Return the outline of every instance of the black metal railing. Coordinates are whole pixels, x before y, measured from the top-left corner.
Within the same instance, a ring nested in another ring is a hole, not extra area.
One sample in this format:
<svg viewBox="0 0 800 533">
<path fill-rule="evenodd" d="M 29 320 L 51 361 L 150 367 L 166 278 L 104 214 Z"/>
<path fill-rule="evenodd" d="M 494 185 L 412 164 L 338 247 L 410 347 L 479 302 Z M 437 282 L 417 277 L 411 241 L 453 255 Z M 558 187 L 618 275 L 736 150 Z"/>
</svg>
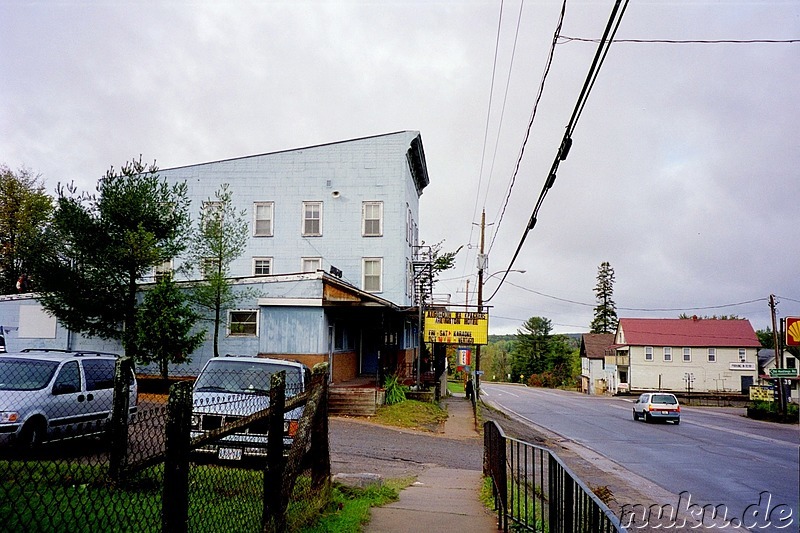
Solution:
<svg viewBox="0 0 800 533">
<path fill-rule="evenodd" d="M 554 454 L 546 448 L 506 436 L 500 426 L 494 420 L 484 423 L 484 474 L 491 478 L 495 508 L 498 520 L 498 529 L 554 533 L 598 533 L 626 531 L 612 511 Z"/>
</svg>

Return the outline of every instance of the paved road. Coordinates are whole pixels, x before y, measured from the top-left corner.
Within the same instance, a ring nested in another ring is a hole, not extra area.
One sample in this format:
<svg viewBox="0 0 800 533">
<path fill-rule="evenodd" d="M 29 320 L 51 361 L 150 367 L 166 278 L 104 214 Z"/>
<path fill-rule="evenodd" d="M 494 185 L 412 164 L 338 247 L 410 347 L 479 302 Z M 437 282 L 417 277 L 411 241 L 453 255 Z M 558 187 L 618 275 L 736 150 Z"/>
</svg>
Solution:
<svg viewBox="0 0 800 533">
<path fill-rule="evenodd" d="M 729 517 L 742 517 L 750 505 L 770 506 L 772 525 L 759 530 L 797 531 L 800 520 L 798 513 L 798 496 L 800 433 L 797 426 L 780 425 L 746 419 L 732 410 L 683 407 L 681 425 L 636 423 L 632 417 L 630 399 L 594 397 L 572 392 L 484 383 L 483 390 L 485 401 L 590 450 L 597 452 L 604 458 L 657 485 L 674 496 L 686 491 L 698 505 L 724 505 Z M 786 529 L 777 529 L 780 513 L 790 513 L 791 525 Z M 678 504 L 677 500 L 666 503 Z"/>
</svg>

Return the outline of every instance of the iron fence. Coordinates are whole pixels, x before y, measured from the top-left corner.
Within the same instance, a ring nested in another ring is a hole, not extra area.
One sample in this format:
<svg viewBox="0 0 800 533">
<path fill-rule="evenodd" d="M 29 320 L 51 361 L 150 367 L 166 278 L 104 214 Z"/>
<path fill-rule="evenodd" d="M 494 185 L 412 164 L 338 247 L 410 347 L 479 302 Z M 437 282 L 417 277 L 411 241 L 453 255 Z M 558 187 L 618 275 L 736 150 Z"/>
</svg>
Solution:
<svg viewBox="0 0 800 533">
<path fill-rule="evenodd" d="M 500 426 L 494 420 L 484 423 L 484 474 L 490 477 L 499 529 L 506 531 L 510 529 L 552 533 L 598 533 L 626 531 L 612 511 L 554 454 L 546 448 L 506 436 Z"/>
</svg>

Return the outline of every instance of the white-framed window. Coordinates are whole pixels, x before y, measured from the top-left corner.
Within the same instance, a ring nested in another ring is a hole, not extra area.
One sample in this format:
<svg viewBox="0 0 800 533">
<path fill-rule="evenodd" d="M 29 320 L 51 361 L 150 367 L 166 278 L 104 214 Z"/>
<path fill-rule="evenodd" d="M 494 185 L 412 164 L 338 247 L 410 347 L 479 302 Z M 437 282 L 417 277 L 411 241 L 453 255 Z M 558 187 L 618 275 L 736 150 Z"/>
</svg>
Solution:
<svg viewBox="0 0 800 533">
<path fill-rule="evenodd" d="M 158 282 L 162 279 L 169 276 L 171 277 L 173 272 L 173 263 L 172 258 L 154 267 L 153 272 L 154 281 Z"/>
<path fill-rule="evenodd" d="M 716 348 L 709 347 L 707 350 L 707 354 L 708 362 L 716 362 Z"/>
<path fill-rule="evenodd" d="M 228 310 L 228 336 L 234 336 L 258 337 L 258 310 Z"/>
<path fill-rule="evenodd" d="M 322 258 L 318 257 L 305 257 L 301 259 L 301 272 L 315 272 L 322 269 Z"/>
<path fill-rule="evenodd" d="M 383 235 L 383 201 L 367 201 L 362 203 L 362 236 L 369 237 L 378 237 Z"/>
<path fill-rule="evenodd" d="M 274 204 L 273 202 L 255 202 L 253 206 L 253 235 L 259 237 L 269 237 L 273 236 L 273 226 Z"/>
<path fill-rule="evenodd" d="M 691 360 L 691 348 L 689 347 L 684 347 L 683 350 L 683 361 L 686 362 L 690 362 Z"/>
<path fill-rule="evenodd" d="M 648 361 L 653 361 L 653 347 L 651 346 L 646 346 L 645 349 L 645 360 Z"/>
<path fill-rule="evenodd" d="M 672 352 L 671 347 L 664 347 L 663 350 L 663 357 L 664 361 L 672 361 Z"/>
<path fill-rule="evenodd" d="M 322 202 L 317 201 L 313 202 L 302 202 L 302 236 L 322 236 Z"/>
<path fill-rule="evenodd" d="M 201 275 L 207 278 L 219 273 L 220 267 L 220 260 L 217 258 L 211 257 L 201 258 L 200 262 L 199 267 Z"/>
<path fill-rule="evenodd" d="M 382 292 L 382 258 L 363 258 L 362 274 L 362 282 L 363 290 L 370 292 Z"/>
<path fill-rule="evenodd" d="M 272 257 L 253 257 L 253 275 L 257 276 L 270 275 L 272 274 Z"/>
<path fill-rule="evenodd" d="M 738 354 L 739 362 L 746 362 L 746 349 L 742 348 L 738 348 Z"/>
</svg>

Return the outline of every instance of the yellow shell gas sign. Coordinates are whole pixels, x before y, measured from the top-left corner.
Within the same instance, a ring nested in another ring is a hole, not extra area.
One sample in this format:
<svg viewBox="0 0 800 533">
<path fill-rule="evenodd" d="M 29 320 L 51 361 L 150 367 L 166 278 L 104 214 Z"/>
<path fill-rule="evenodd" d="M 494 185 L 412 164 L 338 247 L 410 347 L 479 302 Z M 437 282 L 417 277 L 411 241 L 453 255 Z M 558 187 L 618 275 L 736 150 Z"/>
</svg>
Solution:
<svg viewBox="0 0 800 533">
<path fill-rule="evenodd" d="M 434 343 L 472 345 L 484 345 L 488 343 L 488 313 L 468 312 L 454 312 L 431 310 L 425 312 L 425 338 L 427 342 Z"/>
<path fill-rule="evenodd" d="M 800 317 L 787 317 L 785 322 L 786 330 L 786 335 L 785 344 L 788 346 L 800 346 Z"/>
</svg>

